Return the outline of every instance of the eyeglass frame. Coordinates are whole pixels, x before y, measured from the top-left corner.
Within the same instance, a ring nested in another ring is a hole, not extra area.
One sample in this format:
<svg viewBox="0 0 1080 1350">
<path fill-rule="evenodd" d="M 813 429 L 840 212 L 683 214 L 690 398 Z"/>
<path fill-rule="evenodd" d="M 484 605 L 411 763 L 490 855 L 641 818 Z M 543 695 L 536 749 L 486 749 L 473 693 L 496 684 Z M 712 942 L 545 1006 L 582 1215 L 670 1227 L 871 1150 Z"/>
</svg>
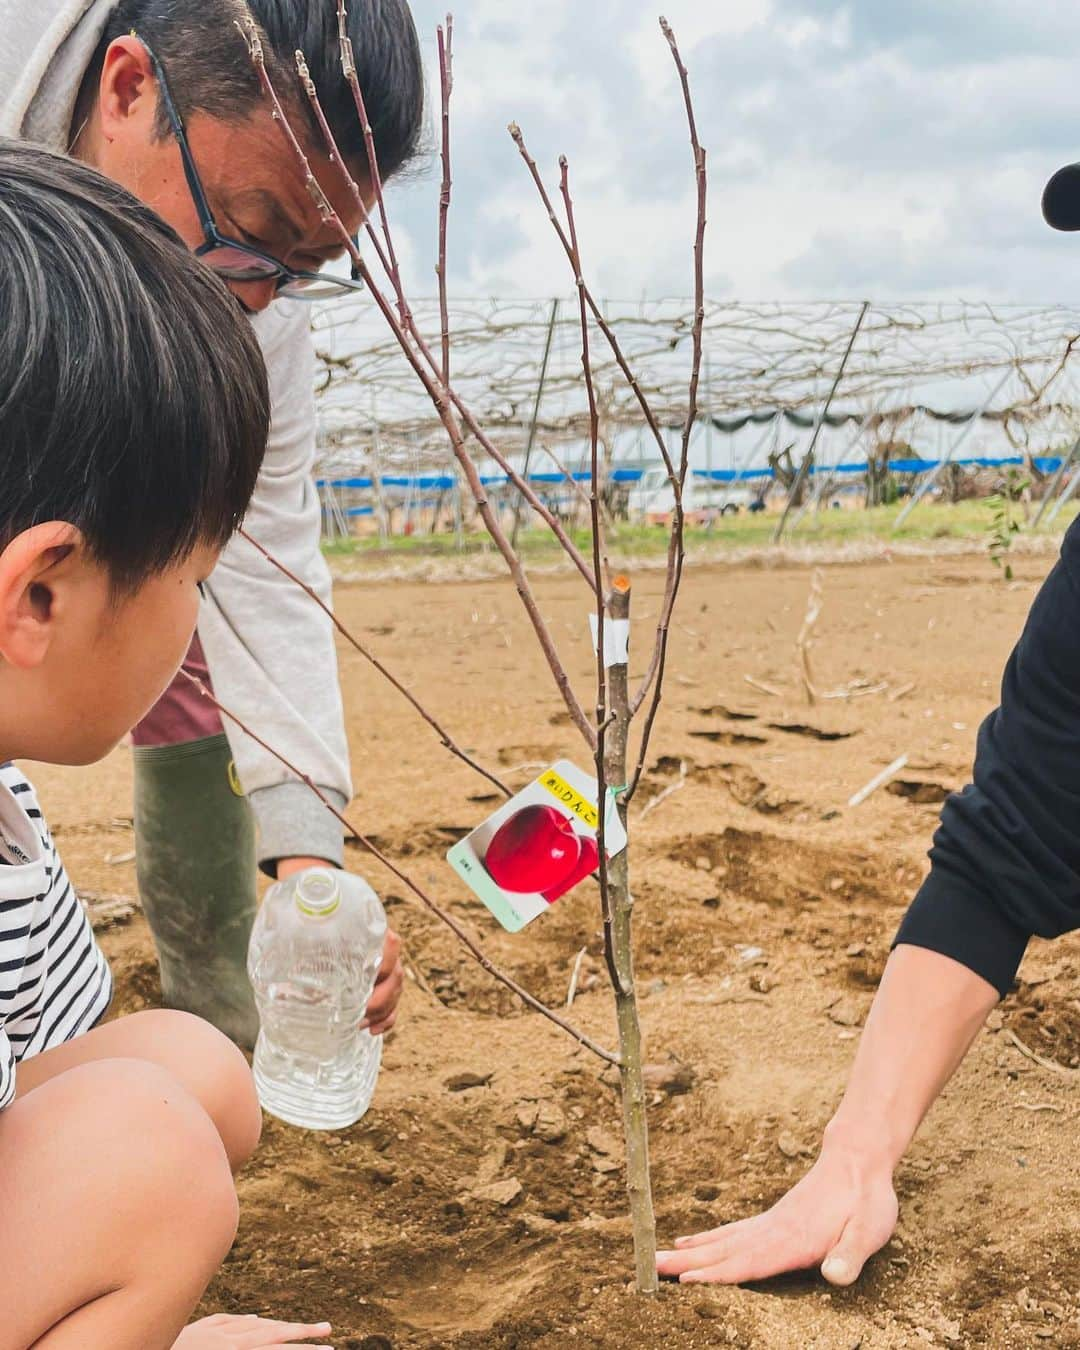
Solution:
<svg viewBox="0 0 1080 1350">
<path fill-rule="evenodd" d="M 182 117 L 176 105 L 163 65 L 151 47 L 137 33 L 133 33 L 143 46 L 151 62 L 171 129 L 179 147 L 186 180 L 197 211 L 205 242 L 193 251 L 196 257 L 202 258 L 217 249 L 223 248 L 237 251 L 268 265 L 273 270 L 264 277 L 277 276 L 277 294 L 284 298 L 311 303 L 328 297 L 324 294 L 309 294 L 285 291 L 283 287 L 296 282 L 307 282 L 330 288 L 343 295 L 365 290 L 365 286 L 354 263 L 351 279 L 291 268 L 269 253 L 245 242 L 231 238 L 219 230 L 192 152 Z M 212 264 L 207 264 L 221 279 L 229 279 L 230 274 L 213 268 Z M 235 284 L 257 284 L 259 277 Z M 358 236 L 353 236 L 353 244 L 358 248 Z"/>
</svg>

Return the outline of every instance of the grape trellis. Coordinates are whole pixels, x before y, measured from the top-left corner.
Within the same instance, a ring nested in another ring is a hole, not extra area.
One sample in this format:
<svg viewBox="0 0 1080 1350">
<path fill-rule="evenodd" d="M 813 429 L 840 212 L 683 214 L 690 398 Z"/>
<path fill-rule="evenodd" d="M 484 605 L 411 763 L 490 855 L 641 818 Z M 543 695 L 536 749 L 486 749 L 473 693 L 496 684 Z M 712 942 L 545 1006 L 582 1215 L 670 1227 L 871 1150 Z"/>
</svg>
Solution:
<svg viewBox="0 0 1080 1350">
<path fill-rule="evenodd" d="M 871 435 L 879 441 L 906 439 L 929 456 L 942 429 L 977 414 L 990 446 L 1003 453 L 1043 455 L 1072 442 L 1080 423 L 1074 352 L 1080 337 L 1080 311 L 1061 306 L 871 303 L 830 413 L 819 462 L 832 464 L 844 453 L 865 454 Z M 575 464 L 589 435 L 589 408 L 581 396 L 579 333 L 574 300 L 473 300 L 450 303 L 449 320 L 455 343 L 458 385 L 507 456 L 519 458 L 533 441 L 536 468 L 552 468 L 547 452 Z M 862 308 L 858 302 L 757 304 L 719 299 L 706 305 L 701 420 L 717 433 L 732 435 L 785 411 L 792 442 L 814 425 Z M 316 311 L 313 322 L 319 359 L 318 382 L 322 472 L 332 476 L 378 468 L 384 472 L 436 472 L 448 464 L 439 420 L 415 390 L 415 377 L 369 302 L 362 299 Z M 605 302 L 604 311 L 663 426 L 680 428 L 686 413 L 684 370 L 694 317 L 689 301 Z M 634 458 L 641 418 L 636 400 L 610 358 L 598 361 L 595 374 L 602 440 L 610 460 Z M 442 328 L 437 300 L 416 304 L 418 326 L 436 339 Z M 550 357 L 541 390 L 540 372 L 550 335 Z"/>
</svg>

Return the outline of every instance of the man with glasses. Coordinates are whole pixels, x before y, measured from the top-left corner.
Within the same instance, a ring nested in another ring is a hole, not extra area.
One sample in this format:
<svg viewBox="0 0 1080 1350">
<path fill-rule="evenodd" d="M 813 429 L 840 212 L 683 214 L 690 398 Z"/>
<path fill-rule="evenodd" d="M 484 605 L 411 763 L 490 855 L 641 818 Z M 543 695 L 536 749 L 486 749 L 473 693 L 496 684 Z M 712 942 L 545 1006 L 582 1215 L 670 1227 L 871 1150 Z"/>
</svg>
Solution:
<svg viewBox="0 0 1080 1350">
<path fill-rule="evenodd" d="M 0 0 L 5 35 L 0 54 L 0 132 L 72 154 L 128 188 L 166 220 L 208 266 L 224 278 L 254 325 L 269 369 L 274 420 L 265 465 L 248 519 L 250 533 L 329 602 L 331 581 L 319 547 L 320 509 L 312 478 L 315 445 L 314 356 L 305 301 L 357 294 L 359 282 L 349 277 L 339 233 L 322 220 L 268 107 L 236 24 L 251 15 L 262 29 L 269 72 L 303 140 L 320 184 L 351 232 L 358 234 L 364 223 L 343 171 L 330 161 L 297 81 L 294 53 L 303 49 L 333 133 L 365 198 L 371 195 L 362 131 L 341 68 L 336 0 L 107 0 Z M 343 865 L 343 831 L 323 805 L 248 738 L 223 726 L 213 708 L 182 675 L 134 734 L 137 862 L 141 899 L 157 945 L 165 1002 L 205 1017 L 243 1045 L 252 1045 L 258 1024 L 246 973 L 246 946 L 256 906 L 256 865 L 279 879 L 314 865 Z M 329 798 L 344 807 L 352 790 L 332 626 L 314 604 L 242 539 L 236 539 L 207 583 L 198 634 L 185 668 L 213 686 L 218 697 L 313 777 Z M 422 134 L 424 99 L 421 53 L 406 0 L 349 0 L 348 24 L 384 179 L 414 157 Z M 376 1034 L 392 1027 L 403 982 L 397 943 L 392 937 L 368 1018 Z"/>
<path fill-rule="evenodd" d="M 224 279 L 236 285 L 274 281 L 277 296 L 309 302 L 335 298 L 350 291 L 364 289 L 354 266 L 351 278 L 346 279 L 315 270 L 296 270 L 262 249 L 223 234 L 218 227 L 193 155 L 184 125 L 162 64 L 146 42 L 144 46 L 157 82 L 160 101 L 180 150 L 186 179 L 205 239 L 194 250 L 197 257 Z M 358 235 L 353 234 L 353 243 L 358 246 Z M 138 31 L 133 31 L 132 36 L 139 39 Z"/>
</svg>

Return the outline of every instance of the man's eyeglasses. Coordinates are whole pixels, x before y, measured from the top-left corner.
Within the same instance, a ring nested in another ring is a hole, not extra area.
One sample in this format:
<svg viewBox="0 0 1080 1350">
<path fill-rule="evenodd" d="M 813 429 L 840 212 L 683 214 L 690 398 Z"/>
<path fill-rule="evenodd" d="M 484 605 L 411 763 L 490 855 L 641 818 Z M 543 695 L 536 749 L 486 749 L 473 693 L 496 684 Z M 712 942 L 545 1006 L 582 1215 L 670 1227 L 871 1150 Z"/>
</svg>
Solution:
<svg viewBox="0 0 1080 1350">
<path fill-rule="evenodd" d="M 143 42 L 153 67 L 167 116 L 180 150 L 186 178 L 203 230 L 205 242 L 194 250 L 195 255 L 224 280 L 238 284 L 276 279 L 278 295 L 310 302 L 354 293 L 365 288 L 354 267 L 352 278 L 338 277 L 325 273 L 292 269 L 272 255 L 244 242 L 224 236 L 218 228 L 192 154 L 183 121 L 175 104 L 164 69 L 152 49 Z"/>
</svg>

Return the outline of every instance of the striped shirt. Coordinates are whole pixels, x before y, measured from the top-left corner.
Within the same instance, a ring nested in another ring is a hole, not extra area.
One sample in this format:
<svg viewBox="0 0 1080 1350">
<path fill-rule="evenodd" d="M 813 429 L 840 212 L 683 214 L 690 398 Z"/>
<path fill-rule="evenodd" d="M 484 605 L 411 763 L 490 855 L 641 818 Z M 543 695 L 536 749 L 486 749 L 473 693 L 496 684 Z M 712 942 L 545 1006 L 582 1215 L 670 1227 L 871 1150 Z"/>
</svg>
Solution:
<svg viewBox="0 0 1080 1350">
<path fill-rule="evenodd" d="M 2 1110 L 15 1098 L 15 1064 L 70 1040 L 92 1028 L 108 1008 L 112 992 L 111 974 L 94 938 L 91 925 L 67 877 L 31 785 L 11 764 L 0 768 L 0 1104 Z"/>
</svg>

